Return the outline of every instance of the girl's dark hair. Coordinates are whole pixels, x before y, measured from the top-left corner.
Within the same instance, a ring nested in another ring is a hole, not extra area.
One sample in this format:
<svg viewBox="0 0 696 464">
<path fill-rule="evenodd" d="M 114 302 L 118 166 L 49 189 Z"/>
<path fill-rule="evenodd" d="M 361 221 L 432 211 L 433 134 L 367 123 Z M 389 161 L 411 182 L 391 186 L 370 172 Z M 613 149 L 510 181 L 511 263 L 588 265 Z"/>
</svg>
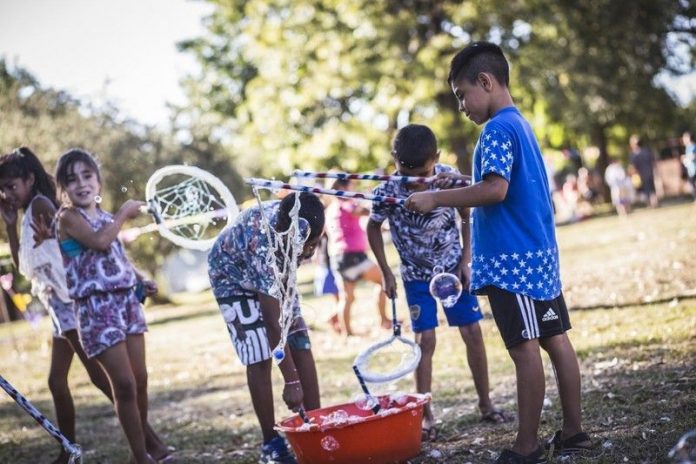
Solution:
<svg viewBox="0 0 696 464">
<path fill-rule="evenodd" d="M 410 169 L 417 168 L 424 166 L 429 160 L 436 159 L 438 154 L 437 143 L 435 135 L 430 128 L 424 125 L 410 124 L 400 129 L 394 137 L 392 144 L 392 154 L 398 164 Z"/>
<path fill-rule="evenodd" d="M 323 233 L 325 221 L 324 207 L 317 195 L 309 192 L 293 192 L 284 197 L 279 206 L 276 228 L 280 232 L 286 231 L 290 226 L 290 211 L 294 205 L 296 196 L 299 195 L 300 201 L 299 217 L 303 218 L 308 221 L 310 228 L 310 232 L 308 240 L 318 237 Z"/>
<path fill-rule="evenodd" d="M 0 178 L 16 178 L 27 179 L 32 173 L 34 177 L 34 191 L 45 196 L 57 207 L 59 207 L 59 203 L 57 199 L 55 182 L 51 175 L 47 173 L 39 159 L 28 147 L 22 146 L 7 154 L 0 156 Z"/>
<path fill-rule="evenodd" d="M 473 84 L 478 77 L 479 73 L 484 72 L 493 75 L 499 84 L 509 87 L 509 65 L 500 47 L 490 42 L 479 41 L 471 44 L 460 51 L 454 56 L 451 62 L 448 78 L 448 83 L 450 86 L 462 75 L 469 83 Z"/>
<path fill-rule="evenodd" d="M 98 181 L 101 183 L 100 173 L 98 164 L 93 155 L 82 149 L 75 148 L 67 150 L 59 159 L 56 169 L 56 181 L 61 190 L 65 189 L 68 183 L 68 178 L 73 172 L 73 168 L 76 163 L 81 162 L 86 165 L 96 173 Z"/>
</svg>

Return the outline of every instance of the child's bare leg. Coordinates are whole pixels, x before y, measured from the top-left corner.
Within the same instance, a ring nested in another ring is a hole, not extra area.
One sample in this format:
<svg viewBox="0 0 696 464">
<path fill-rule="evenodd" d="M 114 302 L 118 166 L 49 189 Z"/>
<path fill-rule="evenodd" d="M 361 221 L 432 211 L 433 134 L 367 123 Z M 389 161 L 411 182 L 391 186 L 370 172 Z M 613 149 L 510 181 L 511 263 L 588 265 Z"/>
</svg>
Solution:
<svg viewBox="0 0 696 464">
<path fill-rule="evenodd" d="M 56 416 L 56 421 L 59 429 L 64 436 L 73 442 L 75 441 L 75 412 L 74 405 L 67 379 L 74 353 L 68 341 L 64 338 L 54 337 L 52 343 L 51 362 L 48 379 L 48 385 L 53 399 Z M 63 449 L 54 463 L 67 463 L 69 456 Z"/>
<path fill-rule="evenodd" d="M 311 350 L 298 350 L 292 349 L 293 359 L 295 363 L 301 383 L 304 395 L 303 403 L 306 410 L 312 410 L 320 408 L 320 393 L 315 361 Z"/>
<path fill-rule="evenodd" d="M 436 337 L 434 328 L 416 334 L 415 339 L 421 350 L 421 359 L 415 371 L 416 389 L 418 393 L 426 393 L 431 392 L 432 384 L 432 360 L 436 344 Z M 431 428 L 434 424 L 434 417 L 429 403 L 424 407 L 423 428 Z"/>
<path fill-rule="evenodd" d="M 111 384 L 114 397 L 114 405 L 120 422 L 130 446 L 134 462 L 140 464 L 153 462 L 146 451 L 141 417 L 138 405 L 138 398 L 136 380 L 130 362 L 129 355 L 126 343 L 118 343 L 95 357 L 106 372 Z"/>
<path fill-rule="evenodd" d="M 167 455 L 169 451 L 167 447 L 159 438 L 149 424 L 148 419 L 148 412 L 149 408 L 147 386 L 148 379 L 147 374 L 145 350 L 145 340 L 143 334 L 128 335 L 126 342 L 129 355 L 137 387 L 138 401 L 146 443 L 146 448 L 151 455 L 156 458 L 161 458 Z"/>
<path fill-rule="evenodd" d="M 538 339 L 523 342 L 509 349 L 509 353 L 515 365 L 518 401 L 518 414 L 519 418 L 517 438 L 512 450 L 523 455 L 528 455 L 538 449 L 538 431 L 545 390 L 545 380 Z"/>
<path fill-rule="evenodd" d="M 339 299 L 339 312 L 338 310 L 342 330 L 345 335 L 349 336 L 354 334 L 351 327 L 351 309 L 355 298 L 354 294 L 355 286 L 355 282 L 349 282 L 344 280 L 341 293 Z"/>
<path fill-rule="evenodd" d="M 485 416 L 494 410 L 489 394 L 489 378 L 488 373 L 486 351 L 480 324 L 477 322 L 475 323 L 459 327 L 460 334 L 466 346 L 467 359 L 479 400 L 478 404 L 481 414 Z"/>
<path fill-rule="evenodd" d="M 108 378 L 101 365 L 94 359 L 88 358 L 80 343 L 77 331 L 73 330 L 64 334 L 71 344 L 73 349 L 83 364 L 93 384 L 113 403 L 113 397 Z M 167 448 L 148 423 L 145 423 L 145 429 L 146 447 L 149 453 L 157 459 L 163 457 L 169 452 Z M 166 451 L 161 452 L 162 448 Z"/>
<path fill-rule="evenodd" d="M 71 344 L 72 348 L 84 366 L 89 376 L 92 383 L 109 398 L 110 401 L 113 402 L 113 398 L 108 378 L 101 366 L 96 360 L 88 358 L 80 343 L 78 334 L 76 330 L 73 330 L 65 333 L 65 336 Z"/>
<path fill-rule="evenodd" d="M 556 372 L 563 415 L 562 438 L 568 438 L 582 432 L 581 417 L 581 381 L 579 367 L 575 351 L 566 333 L 541 340 L 541 346 L 548 352 Z"/>
<path fill-rule="evenodd" d="M 380 268 L 376 265 L 374 265 L 366 271 L 362 276 L 362 278 L 378 285 L 378 288 L 375 289 L 375 298 L 380 320 L 381 327 L 386 329 L 391 328 L 391 320 L 386 313 L 386 296 L 382 287 L 382 278 Z"/>
<path fill-rule="evenodd" d="M 247 366 L 246 370 L 248 387 L 251 395 L 252 404 L 261 428 L 264 444 L 276 436 L 274 428 L 275 421 L 273 399 L 273 393 L 271 379 L 271 360 L 269 359 Z"/>
</svg>

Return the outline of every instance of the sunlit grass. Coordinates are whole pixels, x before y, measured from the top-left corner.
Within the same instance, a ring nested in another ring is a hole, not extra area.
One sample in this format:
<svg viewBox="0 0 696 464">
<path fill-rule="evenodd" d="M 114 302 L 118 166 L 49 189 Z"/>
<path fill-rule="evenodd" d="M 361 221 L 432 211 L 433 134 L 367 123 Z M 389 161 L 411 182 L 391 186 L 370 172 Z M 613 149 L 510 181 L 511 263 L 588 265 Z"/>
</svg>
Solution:
<svg viewBox="0 0 696 464">
<path fill-rule="evenodd" d="M 563 281 L 569 307 L 600 307 L 572 312 L 571 338 L 577 350 L 582 369 L 585 424 L 598 446 L 594 458 L 576 462 L 667 463 L 666 453 L 683 432 L 696 427 L 696 298 L 679 298 L 696 290 L 696 209 L 691 203 L 638 212 L 626 219 L 611 216 L 559 228 Z M 260 436 L 247 391 L 244 370 L 237 360 L 210 293 L 180 297 L 173 306 L 146 308 L 151 323 L 147 341 L 152 425 L 178 450 L 179 462 L 192 463 L 223 462 L 256 463 Z M 502 446 L 510 446 L 514 438 L 515 424 L 496 426 L 480 423 L 472 380 L 466 362 L 465 348 L 456 329 L 440 328 L 434 364 L 433 398 L 436 415 L 440 421 L 441 440 L 427 447 L 413 463 L 488 463 Z M 312 340 L 320 377 L 324 406 L 354 400 L 361 392 L 350 366 L 358 352 L 391 333 L 377 328 L 378 318 L 371 302 L 372 288 L 361 284 L 355 308 L 354 328 L 365 335 L 344 340 L 333 333 L 325 322 L 334 307 L 331 298 L 305 298 L 306 315 L 313 328 Z M 49 323 L 44 319 L 36 329 L 25 323 L 0 325 L 0 353 L 3 375 L 52 419 L 53 411 L 46 380 L 50 360 Z M 77 409 L 77 432 L 88 462 L 119 463 L 127 461 L 126 444 L 110 405 L 90 383 L 82 366 L 76 361 L 69 378 Z M 57 450 L 56 443 L 5 395 L 0 395 L 0 463 L 47 463 Z M 493 400 L 511 412 L 517 408 L 513 368 L 492 319 L 488 316 L 482 323 L 488 355 Z M 560 426 L 560 409 L 551 368 L 547 369 L 548 406 L 542 416 L 542 435 L 549 435 Z M 414 391 L 410 376 L 391 386 L 373 387 L 377 391 Z M 280 398 L 281 378 L 275 368 L 276 410 L 283 417 L 287 411 Z M 408 318 L 405 303 L 399 298 L 399 319 Z M 429 457 L 432 450 L 441 452 L 441 458 Z M 305 271 L 300 280 L 307 280 L 312 273 Z M 410 337 L 410 328 L 405 324 L 404 335 Z M 660 303 L 637 305 L 651 299 Z"/>
</svg>

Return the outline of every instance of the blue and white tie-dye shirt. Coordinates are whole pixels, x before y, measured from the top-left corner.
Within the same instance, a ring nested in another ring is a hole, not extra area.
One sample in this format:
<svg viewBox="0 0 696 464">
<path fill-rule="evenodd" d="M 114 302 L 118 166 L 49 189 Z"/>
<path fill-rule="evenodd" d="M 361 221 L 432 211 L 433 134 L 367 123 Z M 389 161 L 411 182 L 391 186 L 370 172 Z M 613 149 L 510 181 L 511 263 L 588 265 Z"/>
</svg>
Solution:
<svg viewBox="0 0 696 464">
<path fill-rule="evenodd" d="M 213 246 L 208 256 L 208 271 L 213 293 L 217 299 L 243 295 L 252 295 L 258 292 L 273 296 L 272 289 L 275 280 L 273 272 L 266 260 L 268 252 L 268 242 L 267 237 L 263 230 L 263 224 L 259 205 L 243 210 L 235 221 L 222 231 Z M 264 213 L 271 223 L 274 224 L 280 202 L 276 200 L 263 203 Z"/>
<path fill-rule="evenodd" d="M 392 240 L 401 258 L 401 276 L 404 281 L 429 280 L 433 277 L 433 268 L 438 264 L 451 273 L 460 262 L 462 255 L 460 232 L 457 226 L 459 216 L 456 210 L 450 207 L 437 208 L 428 214 L 422 214 L 411 211 L 399 205 L 391 205 L 374 202 L 369 219 L 380 223 L 388 219 Z M 375 188 L 372 193 L 405 199 L 413 193 L 402 182 L 388 181 Z M 446 172 L 456 172 L 455 168 L 442 164 L 435 164 L 435 173 Z"/>
<path fill-rule="evenodd" d="M 506 107 L 497 112 L 486 125 L 478 140 L 473 159 L 473 182 L 480 182 L 486 175 L 496 174 L 506 179 L 509 184 L 507 194 L 503 201 L 492 205 L 473 208 L 472 215 L 472 275 L 471 291 L 475 292 L 486 286 L 490 285 L 539 300 L 549 300 L 558 296 L 561 290 L 558 251 L 555 233 L 553 210 L 542 154 L 531 127 L 515 107 Z"/>
</svg>

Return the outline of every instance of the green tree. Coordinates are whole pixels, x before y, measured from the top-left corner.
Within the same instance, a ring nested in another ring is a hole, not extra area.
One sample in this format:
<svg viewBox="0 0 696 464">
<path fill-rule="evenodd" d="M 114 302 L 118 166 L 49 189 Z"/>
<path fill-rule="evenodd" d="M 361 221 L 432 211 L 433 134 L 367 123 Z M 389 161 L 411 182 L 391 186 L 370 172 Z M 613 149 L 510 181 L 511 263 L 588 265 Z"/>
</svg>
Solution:
<svg viewBox="0 0 696 464">
<path fill-rule="evenodd" d="M 179 142 L 169 135 L 121 117 L 117 108 L 112 105 L 100 108 L 81 102 L 64 92 L 42 87 L 34 77 L 22 69 L 11 69 L 4 60 L 0 60 L 0 131 L 0 152 L 5 153 L 18 146 L 30 146 L 43 162 L 48 172 L 53 172 L 58 157 L 70 147 L 80 147 L 92 152 L 99 161 L 103 184 L 104 209 L 114 211 L 128 198 L 144 200 L 146 181 L 156 169 L 169 164 L 191 164 L 213 172 L 229 185 L 237 186 L 236 194 L 242 193 L 238 174 L 219 144 L 203 139 L 190 140 L 186 143 Z M 167 255 L 174 249 L 174 245 L 156 235 L 143 235 L 127 247 L 130 254 L 140 266 L 154 275 Z M 127 226 L 143 225 L 153 221 L 144 215 Z M 4 234 L 4 228 L 0 228 L 0 234 Z"/>
<path fill-rule="evenodd" d="M 587 0 L 583 1 L 530 2 L 530 20 L 526 22 L 512 20 L 509 25 L 530 31 L 524 43 L 517 48 L 518 78 L 543 99 L 543 106 L 550 119 L 561 123 L 565 130 L 564 144 L 576 144 L 583 138 L 599 148 L 598 168 L 603 172 L 608 160 L 608 147 L 611 143 L 625 150 L 627 131 L 638 131 L 648 138 L 654 139 L 672 133 L 677 122 L 678 106 L 666 90 L 656 85 L 656 76 L 665 69 L 675 73 L 693 70 L 691 52 L 696 26 L 694 6 L 686 2 L 642 0 L 634 1 Z M 681 46 L 686 63 L 677 63 L 674 54 Z M 622 134 L 621 140 L 610 140 L 614 134 Z"/>
<path fill-rule="evenodd" d="M 445 81 L 449 60 L 455 51 L 470 41 L 485 39 L 499 42 L 513 62 L 513 93 L 518 103 L 531 117 L 542 140 L 553 146 L 591 141 L 600 147 L 605 162 L 607 141 L 616 125 L 634 130 L 665 130 L 674 120 L 675 102 L 655 84 L 655 75 L 669 66 L 669 58 L 675 45 L 668 40 L 677 32 L 688 39 L 693 32 L 693 7 L 689 2 L 588 0 L 583 2 L 542 0 L 516 1 L 407 1 L 257 0 L 212 1 L 217 7 L 208 20 L 208 35 L 181 44 L 181 49 L 192 53 L 202 65 L 203 73 L 187 82 L 191 105 L 185 111 L 199 132 L 208 133 L 228 146 L 243 174 L 282 175 L 297 167 L 360 170 L 384 166 L 389 162 L 388 143 L 396 127 L 408 121 L 430 124 L 438 135 L 445 154 L 456 154 L 460 167 L 465 170 L 478 130 L 470 124 L 462 124 Z"/>
</svg>

